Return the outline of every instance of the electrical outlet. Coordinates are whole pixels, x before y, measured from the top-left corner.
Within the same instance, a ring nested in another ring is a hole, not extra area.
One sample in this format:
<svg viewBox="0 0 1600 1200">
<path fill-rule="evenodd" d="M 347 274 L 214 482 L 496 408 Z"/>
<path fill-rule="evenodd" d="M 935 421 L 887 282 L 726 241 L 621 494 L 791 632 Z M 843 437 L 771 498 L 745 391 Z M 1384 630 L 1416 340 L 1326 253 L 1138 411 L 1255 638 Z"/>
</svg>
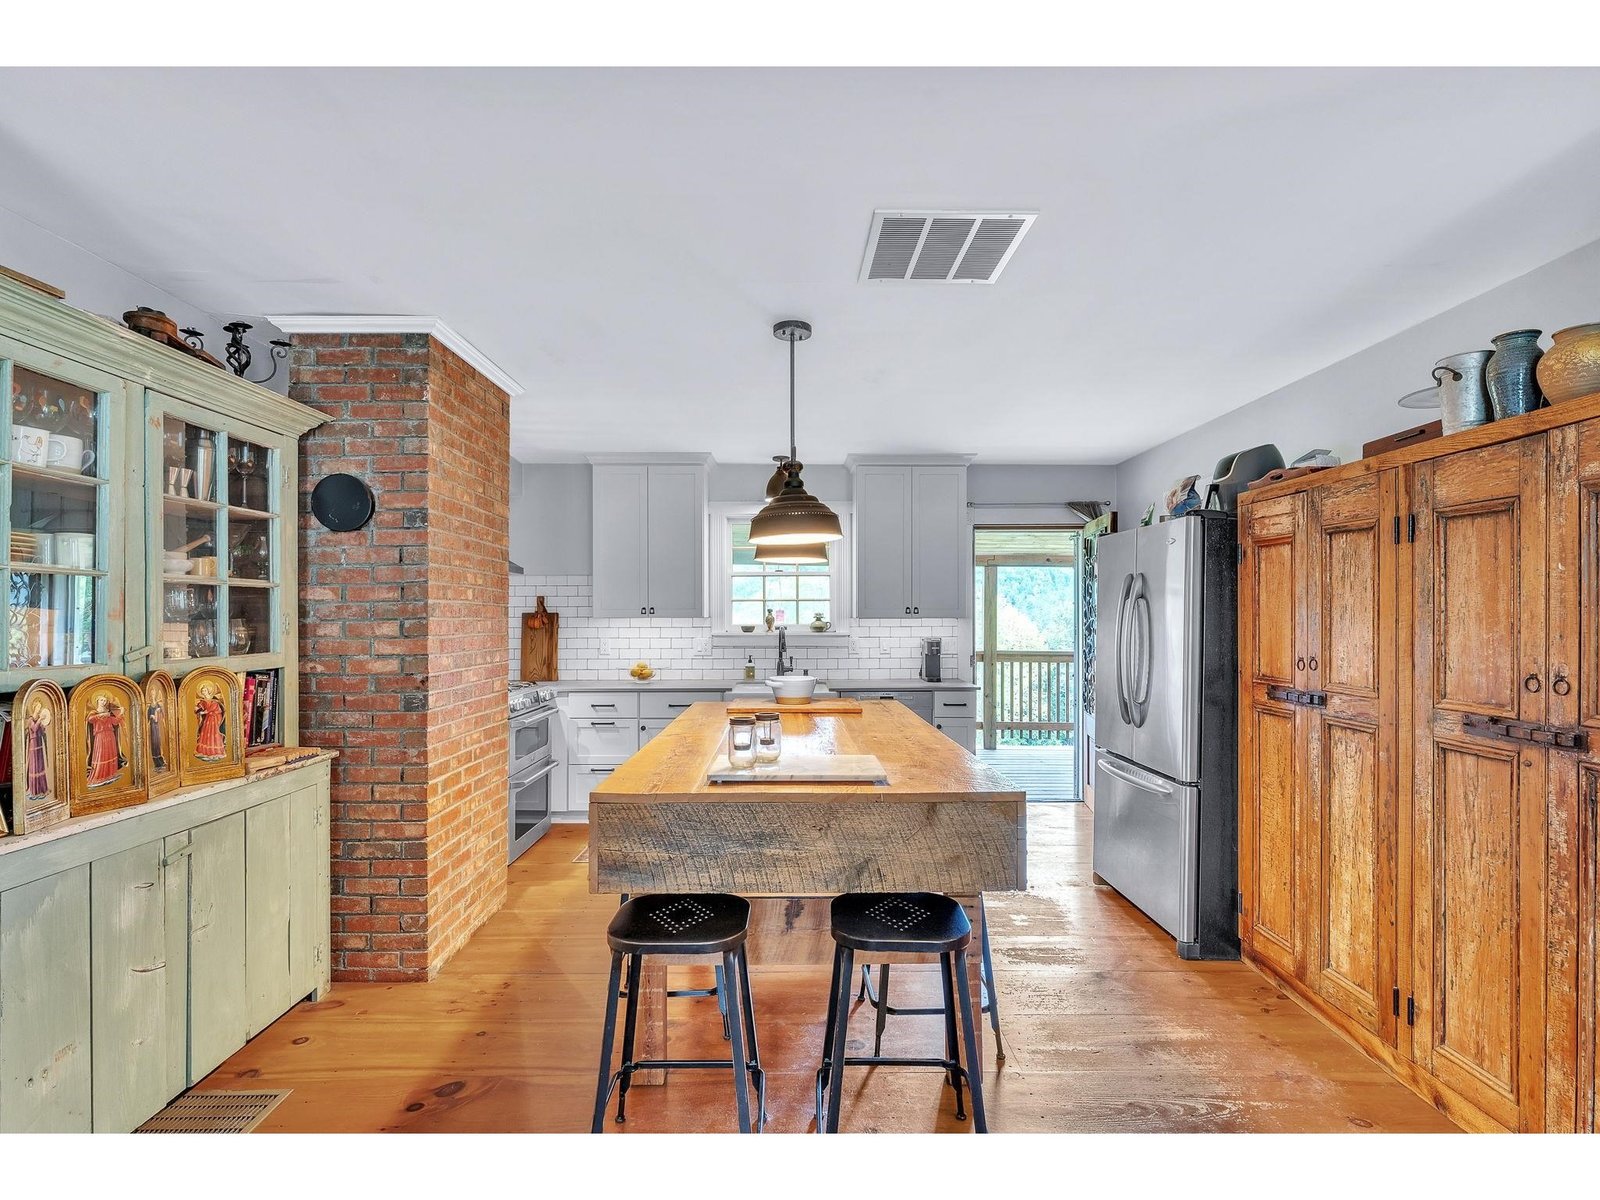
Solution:
<svg viewBox="0 0 1600 1200">
<path fill-rule="evenodd" d="M 882 642 L 879 648 L 879 656 L 884 658 L 893 657 L 893 647 L 887 642 Z"/>
<path fill-rule="evenodd" d="M 693 650 L 694 656 L 698 658 L 706 658 L 711 656 L 711 642 L 710 638 L 699 638 L 694 641 Z"/>
<path fill-rule="evenodd" d="M 848 654 L 852 657 L 860 657 L 862 653 L 861 639 L 853 635 L 848 638 Z"/>
</svg>

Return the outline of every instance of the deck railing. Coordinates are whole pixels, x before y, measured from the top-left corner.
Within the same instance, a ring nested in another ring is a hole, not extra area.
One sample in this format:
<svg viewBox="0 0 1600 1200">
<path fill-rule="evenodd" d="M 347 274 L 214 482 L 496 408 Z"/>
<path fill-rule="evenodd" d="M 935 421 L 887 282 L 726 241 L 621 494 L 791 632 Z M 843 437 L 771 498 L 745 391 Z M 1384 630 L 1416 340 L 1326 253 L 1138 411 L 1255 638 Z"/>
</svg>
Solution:
<svg viewBox="0 0 1600 1200">
<path fill-rule="evenodd" d="M 1074 652 L 1022 651 L 979 652 L 976 657 L 981 688 L 980 727 L 984 746 L 993 748 L 1000 744 L 1025 745 L 1064 745 L 1073 742 L 1075 702 L 1076 666 Z"/>
</svg>

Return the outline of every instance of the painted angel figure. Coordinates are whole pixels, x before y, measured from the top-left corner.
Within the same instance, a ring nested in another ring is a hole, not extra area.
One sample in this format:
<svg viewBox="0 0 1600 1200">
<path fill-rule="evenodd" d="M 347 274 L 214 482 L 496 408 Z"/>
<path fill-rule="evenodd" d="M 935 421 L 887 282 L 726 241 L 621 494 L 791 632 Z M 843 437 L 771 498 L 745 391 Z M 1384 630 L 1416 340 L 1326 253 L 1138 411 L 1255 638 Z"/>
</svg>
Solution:
<svg viewBox="0 0 1600 1200">
<path fill-rule="evenodd" d="M 156 770 L 161 771 L 167 770 L 165 731 L 167 720 L 164 704 L 158 697 L 149 704 L 147 713 L 152 763 Z"/>
<path fill-rule="evenodd" d="M 52 793 L 48 762 L 48 747 L 47 738 L 51 717 L 49 709 L 42 701 L 35 700 L 26 715 L 24 735 L 27 767 L 26 784 L 27 799 L 33 800 L 49 797 Z"/>
<path fill-rule="evenodd" d="M 123 721 L 123 709 L 107 695 L 102 694 L 95 698 L 95 710 L 87 719 L 89 743 L 87 785 L 92 788 L 113 782 L 127 763 L 121 747 L 120 732 Z"/>
<path fill-rule="evenodd" d="M 213 683 L 204 683 L 199 690 L 195 710 L 199 723 L 196 736 L 195 754 L 203 761 L 223 761 L 226 757 L 226 738 L 225 709 L 219 688 Z"/>
</svg>

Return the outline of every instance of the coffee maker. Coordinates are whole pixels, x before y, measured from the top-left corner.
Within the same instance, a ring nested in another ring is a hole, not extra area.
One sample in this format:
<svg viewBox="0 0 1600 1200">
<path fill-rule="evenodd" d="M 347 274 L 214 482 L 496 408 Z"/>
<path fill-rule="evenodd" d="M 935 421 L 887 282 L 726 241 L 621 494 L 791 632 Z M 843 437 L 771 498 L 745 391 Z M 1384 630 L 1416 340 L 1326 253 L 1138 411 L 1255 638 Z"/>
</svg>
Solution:
<svg viewBox="0 0 1600 1200">
<path fill-rule="evenodd" d="M 921 639 L 921 646 L 919 678 L 925 681 L 934 682 L 941 682 L 941 661 L 942 639 L 935 637 Z"/>
</svg>

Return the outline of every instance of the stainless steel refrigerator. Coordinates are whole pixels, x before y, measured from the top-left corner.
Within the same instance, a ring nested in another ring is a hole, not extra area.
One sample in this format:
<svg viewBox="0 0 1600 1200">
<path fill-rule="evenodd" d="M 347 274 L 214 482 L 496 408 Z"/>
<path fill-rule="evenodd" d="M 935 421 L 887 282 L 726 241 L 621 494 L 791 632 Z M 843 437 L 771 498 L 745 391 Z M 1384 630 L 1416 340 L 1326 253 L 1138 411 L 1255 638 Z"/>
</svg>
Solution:
<svg viewBox="0 0 1600 1200">
<path fill-rule="evenodd" d="M 1238 958 L 1237 913 L 1236 522 L 1233 515 L 1209 511 L 1101 537 L 1098 543 L 1098 664 L 1095 703 L 1097 737 L 1093 832 L 1095 873 L 1175 937 L 1180 957 L 1195 959 Z"/>
</svg>

